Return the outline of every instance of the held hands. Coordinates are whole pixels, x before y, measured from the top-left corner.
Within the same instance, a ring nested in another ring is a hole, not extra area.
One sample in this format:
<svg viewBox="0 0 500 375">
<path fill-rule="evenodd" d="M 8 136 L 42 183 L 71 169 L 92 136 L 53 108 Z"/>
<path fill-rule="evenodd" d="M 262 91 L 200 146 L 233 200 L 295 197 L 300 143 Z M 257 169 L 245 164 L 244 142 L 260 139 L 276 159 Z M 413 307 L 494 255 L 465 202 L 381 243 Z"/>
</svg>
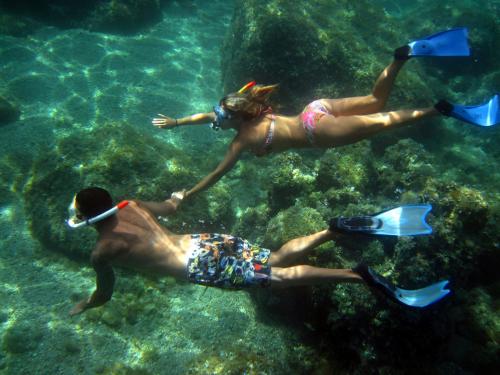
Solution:
<svg viewBox="0 0 500 375">
<path fill-rule="evenodd" d="M 159 118 L 153 118 L 152 123 L 155 126 L 161 128 L 173 128 L 177 126 L 178 126 L 178 124 L 177 120 L 162 114 L 158 114 Z"/>
<path fill-rule="evenodd" d="M 172 193 L 171 195 L 171 199 L 179 201 L 179 203 L 185 198 L 186 194 L 186 190 L 184 188 L 184 190 Z"/>
<path fill-rule="evenodd" d="M 176 210 L 186 195 L 186 190 L 182 190 L 182 191 L 175 192 L 171 194 L 171 198 L 168 200 L 171 202 L 175 209 Z"/>
</svg>

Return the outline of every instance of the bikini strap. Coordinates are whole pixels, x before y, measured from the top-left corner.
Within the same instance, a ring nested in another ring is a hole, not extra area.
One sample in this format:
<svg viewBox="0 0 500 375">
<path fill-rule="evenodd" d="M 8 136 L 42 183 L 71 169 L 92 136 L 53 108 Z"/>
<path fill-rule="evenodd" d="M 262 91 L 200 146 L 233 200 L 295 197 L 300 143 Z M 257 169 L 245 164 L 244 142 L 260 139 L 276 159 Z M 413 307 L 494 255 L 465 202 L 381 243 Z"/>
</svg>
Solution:
<svg viewBox="0 0 500 375">
<path fill-rule="evenodd" d="M 270 147 L 272 143 L 275 129 L 275 115 L 273 114 L 271 114 L 271 122 L 269 130 L 267 135 L 265 141 L 263 148 L 266 149 Z"/>
</svg>

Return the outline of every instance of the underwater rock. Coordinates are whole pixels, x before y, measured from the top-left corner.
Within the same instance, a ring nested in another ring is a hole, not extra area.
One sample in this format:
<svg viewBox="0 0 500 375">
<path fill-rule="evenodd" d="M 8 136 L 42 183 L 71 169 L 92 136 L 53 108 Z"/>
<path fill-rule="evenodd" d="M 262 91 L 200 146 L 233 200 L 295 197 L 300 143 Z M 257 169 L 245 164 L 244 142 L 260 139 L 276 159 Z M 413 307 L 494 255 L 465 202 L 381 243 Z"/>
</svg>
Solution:
<svg viewBox="0 0 500 375">
<path fill-rule="evenodd" d="M 223 46 L 222 67 L 223 86 L 226 92 L 235 91 L 245 83 L 252 79 L 265 83 L 280 83 L 281 89 L 277 94 L 281 101 L 294 111 L 299 110 L 313 98 L 324 96 L 331 97 L 359 95 L 370 90 L 385 61 L 392 55 L 390 46 L 399 46 L 402 41 L 395 19 L 382 12 L 379 6 L 367 0 L 353 1 L 346 0 L 328 1 L 315 1 L 301 0 L 290 2 L 275 0 L 267 2 L 240 0 L 236 2 L 235 11 L 230 28 Z M 377 30 L 377 37 L 374 37 L 373 30 Z M 375 65 L 373 61 L 381 61 Z"/>
<path fill-rule="evenodd" d="M 269 206 L 272 212 L 292 206 L 299 196 L 305 195 L 313 189 L 315 180 L 315 173 L 313 169 L 308 167 L 304 159 L 298 153 L 290 152 L 289 153 L 276 155 L 274 163 L 275 167 L 272 169 L 269 176 L 269 181 L 270 185 L 268 195 Z"/>
<path fill-rule="evenodd" d="M 144 29 L 161 21 L 162 17 L 162 5 L 167 2 L 164 0 L 123 0 L 119 1 L 102 2 L 98 4 L 89 19 L 88 26 L 90 30 L 114 33 L 123 34 L 132 34 Z"/>
<path fill-rule="evenodd" d="M 363 141 L 355 144 L 338 149 L 328 149 L 320 160 L 320 164 L 316 181 L 316 186 L 321 190 L 325 191 L 332 188 L 339 189 L 344 189 L 355 192 L 368 192 L 373 189 L 369 183 L 370 174 L 373 174 L 373 162 L 375 158 L 371 151 L 369 141 Z"/>
<path fill-rule="evenodd" d="M 133 34 L 157 23 L 162 20 L 162 10 L 169 0 L 90 0 L 86 1 L 68 0 L 29 0 L 7 1 L 1 0 L 0 7 L 3 13 L 15 18 L 21 17 L 27 23 L 32 23 L 32 33 L 43 24 L 54 26 L 66 29 L 71 28 L 81 28 L 89 30 L 125 34 Z M 17 30 L 13 25 L 7 29 L 11 35 Z M 22 30 L 26 34 L 26 26 Z"/>
<path fill-rule="evenodd" d="M 248 239 L 252 239 L 252 241 L 262 242 L 262 238 L 265 232 L 269 217 L 269 210 L 266 204 L 262 204 L 254 207 L 247 207 L 237 219 L 237 222 L 232 229 L 232 233 L 238 233 L 238 236 Z"/>
<path fill-rule="evenodd" d="M 119 315 L 115 310 L 110 308 L 111 309 L 108 309 L 102 314 L 101 319 L 103 323 L 112 328 L 117 329 L 122 325 L 122 316 Z"/>
<path fill-rule="evenodd" d="M 433 165 L 433 158 L 425 149 L 423 145 L 410 139 L 403 139 L 391 146 L 387 147 L 383 156 L 375 161 L 375 172 L 377 180 L 377 186 L 385 196 L 392 197 L 398 197 L 408 191 L 421 191 L 425 186 L 428 179 L 435 175 L 435 169 Z"/>
<path fill-rule="evenodd" d="M 20 110 L 16 107 L 14 106 L 6 100 L 4 98 L 0 97 L 0 126 L 8 124 L 14 122 L 18 120 L 20 116 Z"/>
<path fill-rule="evenodd" d="M 7 352 L 18 354 L 19 353 L 23 353 L 34 350 L 38 345 L 43 335 L 43 330 L 32 323 L 24 322 L 17 322 L 6 330 L 3 337 L 2 348 Z"/>
<path fill-rule="evenodd" d="M 303 236 L 306 234 L 311 234 L 326 228 L 326 224 L 320 213 L 313 209 L 308 207 L 293 206 L 283 211 L 281 211 L 269 221 L 264 240 L 265 246 L 274 250 L 278 248 L 287 241 L 297 237 Z"/>
</svg>

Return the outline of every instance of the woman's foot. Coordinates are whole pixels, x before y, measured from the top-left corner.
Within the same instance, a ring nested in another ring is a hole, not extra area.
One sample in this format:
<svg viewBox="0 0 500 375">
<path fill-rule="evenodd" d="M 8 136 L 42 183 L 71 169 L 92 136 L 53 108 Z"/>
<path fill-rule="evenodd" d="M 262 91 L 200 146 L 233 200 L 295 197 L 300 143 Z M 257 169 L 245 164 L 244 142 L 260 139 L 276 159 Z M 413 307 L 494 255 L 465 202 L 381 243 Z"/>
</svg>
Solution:
<svg viewBox="0 0 500 375">
<path fill-rule="evenodd" d="M 395 60 L 404 61 L 408 60 L 410 57 L 409 52 L 410 54 L 411 48 L 409 45 L 405 45 L 395 49 L 394 54 L 394 58 Z"/>
<path fill-rule="evenodd" d="M 445 100 L 440 100 L 439 102 L 434 105 L 434 107 L 437 111 L 446 116 L 450 116 L 451 112 L 453 111 L 454 107 L 452 104 Z"/>
</svg>

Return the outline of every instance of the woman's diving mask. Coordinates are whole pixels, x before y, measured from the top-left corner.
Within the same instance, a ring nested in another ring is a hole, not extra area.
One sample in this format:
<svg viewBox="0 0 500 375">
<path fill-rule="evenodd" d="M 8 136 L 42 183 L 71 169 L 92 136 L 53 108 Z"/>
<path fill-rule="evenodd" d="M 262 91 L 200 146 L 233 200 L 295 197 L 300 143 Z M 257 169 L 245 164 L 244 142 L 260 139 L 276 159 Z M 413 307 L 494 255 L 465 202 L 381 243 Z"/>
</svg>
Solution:
<svg viewBox="0 0 500 375">
<path fill-rule="evenodd" d="M 212 129 L 216 130 L 220 129 L 223 122 L 228 119 L 231 119 L 232 117 L 231 113 L 227 110 L 223 109 L 221 105 L 218 105 L 213 107 L 214 112 L 216 117 L 214 122 L 212 122 Z"/>
</svg>

